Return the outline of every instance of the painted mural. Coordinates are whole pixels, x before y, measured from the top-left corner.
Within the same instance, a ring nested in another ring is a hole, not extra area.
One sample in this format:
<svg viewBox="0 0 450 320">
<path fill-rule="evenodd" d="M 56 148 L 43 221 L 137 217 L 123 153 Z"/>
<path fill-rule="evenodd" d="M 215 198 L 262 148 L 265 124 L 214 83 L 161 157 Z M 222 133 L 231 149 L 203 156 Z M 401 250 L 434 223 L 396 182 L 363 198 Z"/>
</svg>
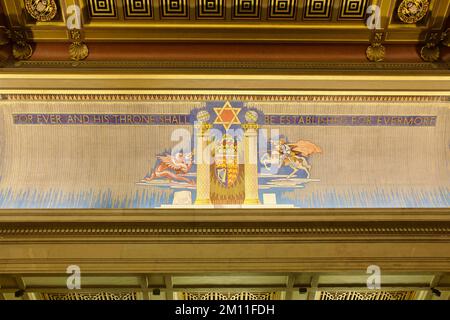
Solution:
<svg viewBox="0 0 450 320">
<path fill-rule="evenodd" d="M 368 208 L 391 207 L 448 207 L 450 203 L 450 182 L 449 161 L 450 149 L 449 102 L 433 100 L 425 109 L 422 103 L 369 102 L 362 104 L 351 102 L 327 102 L 264 100 L 221 100 L 176 99 L 165 101 L 156 100 L 124 102 L 72 101 L 0 101 L 2 106 L 0 136 L 0 208 L 209 208 L 218 207 L 241 208 Z"/>
<path fill-rule="evenodd" d="M 178 150 L 156 156 L 155 165 L 138 184 L 177 189 L 186 189 L 185 193 L 177 192 L 174 202 L 178 205 L 258 205 L 277 205 L 276 196 L 280 191 L 304 187 L 307 183 L 321 181 L 311 178 L 311 169 L 310 158 L 315 154 L 322 153 L 322 149 L 311 141 L 298 139 L 291 142 L 288 138 L 276 131 L 269 141 L 260 128 L 264 125 L 264 115 L 260 110 L 234 106 L 227 100 L 220 108 L 218 103 L 211 103 L 209 107 L 194 111 L 188 116 L 195 127 L 193 134 L 185 139 L 186 150 Z M 196 198 L 192 203 L 190 190 L 196 193 Z M 201 153 L 202 157 L 195 157 L 195 152 Z M 261 198 L 266 202 L 261 204 Z"/>
</svg>

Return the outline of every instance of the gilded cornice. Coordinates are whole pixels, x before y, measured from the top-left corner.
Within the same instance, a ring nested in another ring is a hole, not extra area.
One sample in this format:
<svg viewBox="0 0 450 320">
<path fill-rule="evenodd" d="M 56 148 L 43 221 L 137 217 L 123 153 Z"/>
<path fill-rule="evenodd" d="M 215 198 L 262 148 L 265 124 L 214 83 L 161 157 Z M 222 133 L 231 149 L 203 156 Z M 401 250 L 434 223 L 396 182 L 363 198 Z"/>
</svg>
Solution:
<svg viewBox="0 0 450 320">
<path fill-rule="evenodd" d="M 0 211 L 0 241 L 13 241 L 17 239 L 44 240 L 48 238 L 74 239 L 79 238 L 91 239 L 98 238 L 120 241 L 130 237 L 152 241 L 177 241 L 184 238 L 200 239 L 214 239 L 272 241 L 299 241 L 312 239 L 354 241 L 416 241 L 426 239 L 431 241 L 446 242 L 450 241 L 450 212 L 448 208 L 436 209 L 274 209 L 257 210 L 218 209 L 212 210 L 142 209 L 134 210 L 94 209 L 72 209 L 66 210 L 24 209 L 4 210 Z"/>
<path fill-rule="evenodd" d="M 262 242 L 267 241 L 304 240 L 321 238 L 323 240 L 330 239 L 334 241 L 341 239 L 352 242 L 388 240 L 392 241 L 409 239 L 411 241 L 417 241 L 427 239 L 431 241 L 444 242 L 450 242 L 450 223 L 446 222 L 430 223 L 403 223 L 395 222 L 379 224 L 350 222 L 341 224 L 326 223 L 304 224 L 269 223 L 264 226 L 257 226 L 250 224 L 235 223 L 234 225 L 222 226 L 221 223 L 197 225 L 180 223 L 163 225 L 144 223 L 99 224 L 95 223 L 42 224 L 38 223 L 20 224 L 11 224 L 5 223 L 0 225 L 0 242 L 16 239 L 23 241 L 30 239 L 37 241 L 50 237 L 63 237 L 67 240 L 82 237 L 103 237 L 112 241 L 123 241 L 123 237 L 136 237 L 140 239 L 152 239 L 158 241 L 169 240 L 178 241 L 186 237 L 193 237 L 198 240 L 204 239 L 221 238 L 231 240 L 250 239 L 254 238 Z"/>
<path fill-rule="evenodd" d="M 83 272 L 100 273 L 126 272 L 157 273 L 188 272 L 299 272 L 364 271 L 370 265 L 376 264 L 385 271 L 407 271 L 448 272 L 450 268 L 450 213 L 448 208 L 436 209 L 379 209 L 249 210 L 229 209 L 201 210 L 57 210 L 0 210 L 0 273 L 63 273 L 69 265 L 75 264 L 81 266 Z"/>
<path fill-rule="evenodd" d="M 216 94 L 147 94 L 143 93 L 123 94 L 25 94 L 6 94 L 0 95 L 0 99 L 15 101 L 153 101 L 210 101 L 225 100 L 265 101 L 286 102 L 445 102 L 450 101 L 450 96 L 416 96 L 366 95 L 362 96 L 348 95 L 256 95 L 236 94 L 232 95 Z"/>
<path fill-rule="evenodd" d="M 339 71 L 392 70 L 449 70 L 450 64 L 443 62 L 434 63 L 428 62 L 382 62 L 375 64 L 368 62 L 328 62 L 322 61 L 318 62 L 296 61 L 187 61 L 127 61 L 123 60 L 109 61 L 98 61 L 94 60 L 88 61 L 49 61 L 27 60 L 4 66 L 15 68 L 74 68 L 78 69 L 91 68 L 130 68 L 131 70 L 144 68 L 153 69 L 193 69 L 197 70 L 206 69 L 238 69 L 279 70 L 335 70 Z"/>
</svg>

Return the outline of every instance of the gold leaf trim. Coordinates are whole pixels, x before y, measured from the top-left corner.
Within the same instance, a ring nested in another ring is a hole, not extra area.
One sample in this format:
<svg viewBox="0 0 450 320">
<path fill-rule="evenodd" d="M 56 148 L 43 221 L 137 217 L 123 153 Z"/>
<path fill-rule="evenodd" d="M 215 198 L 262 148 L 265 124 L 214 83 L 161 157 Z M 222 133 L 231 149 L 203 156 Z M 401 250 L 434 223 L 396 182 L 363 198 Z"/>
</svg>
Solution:
<svg viewBox="0 0 450 320">
<path fill-rule="evenodd" d="M 33 52 L 31 45 L 27 43 L 18 43 L 13 45 L 13 55 L 15 59 L 20 60 L 26 60 L 30 58 L 32 56 Z"/>
<path fill-rule="evenodd" d="M 402 226 L 398 227 L 390 226 L 383 226 L 373 227 L 353 225 L 339 226 L 327 226 L 279 227 L 275 226 L 261 227 L 250 226 L 240 227 L 223 227 L 215 225 L 201 227 L 179 226 L 153 226 L 136 224 L 123 226 L 116 225 L 104 226 L 99 226 L 94 225 L 62 226 L 49 227 L 37 226 L 3 226 L 0 230 L 0 236 L 4 237 L 25 236 L 82 236 L 152 236 L 156 237 L 165 236 L 270 236 L 274 237 L 289 236 L 340 235 L 358 235 L 365 236 L 384 235 L 388 236 L 423 235 L 439 235 L 450 236 L 450 227 L 420 226 Z"/>
<path fill-rule="evenodd" d="M 49 100 L 56 101 L 153 101 L 216 101 L 237 100 L 256 101 L 279 102 L 441 102 L 445 102 L 450 101 L 450 97 L 444 96 L 365 96 L 344 95 L 342 96 L 322 95 L 283 95 L 279 96 L 271 95 L 252 95 L 238 94 L 234 95 L 214 94 L 209 95 L 199 94 L 146 94 L 141 94 L 4 94 L 2 99 L 14 101 L 45 101 Z"/>
<path fill-rule="evenodd" d="M 420 53 L 421 57 L 424 61 L 430 62 L 434 62 L 440 59 L 440 50 L 438 46 L 432 43 L 428 43 L 421 49 Z"/>
<path fill-rule="evenodd" d="M 386 50 L 384 46 L 378 43 L 374 44 L 373 44 L 367 48 L 366 53 L 366 55 L 369 61 L 376 62 L 380 62 L 384 60 L 385 58 L 385 54 Z"/>
<path fill-rule="evenodd" d="M 73 42 L 69 47 L 69 53 L 71 60 L 78 61 L 83 60 L 88 57 L 89 51 L 87 45 L 83 43 L 79 42 Z"/>
<path fill-rule="evenodd" d="M 176 69 L 263 69 L 272 70 L 276 69 L 301 70 L 343 70 L 347 71 L 376 70 L 435 70 L 437 69 L 448 70 L 449 65 L 445 63 L 436 64 L 423 62 L 398 63 L 394 62 L 385 62 L 375 65 L 369 62 L 296 62 L 292 61 L 288 62 L 278 61 L 265 62 L 251 61 L 117 61 L 92 61 L 81 61 L 77 64 L 77 68 L 121 68 Z M 52 68 L 70 67 L 74 65 L 69 61 L 24 61 L 17 65 L 20 67 L 46 67 Z"/>
<path fill-rule="evenodd" d="M 399 19 L 404 23 L 413 24 L 418 22 L 424 18 L 428 12 L 429 4 L 428 0 L 403 0 L 399 6 L 397 11 Z"/>
<path fill-rule="evenodd" d="M 57 6 L 55 0 L 25 0 L 25 7 L 28 13 L 35 19 L 42 22 L 50 21 L 56 16 L 57 10 Z"/>
</svg>

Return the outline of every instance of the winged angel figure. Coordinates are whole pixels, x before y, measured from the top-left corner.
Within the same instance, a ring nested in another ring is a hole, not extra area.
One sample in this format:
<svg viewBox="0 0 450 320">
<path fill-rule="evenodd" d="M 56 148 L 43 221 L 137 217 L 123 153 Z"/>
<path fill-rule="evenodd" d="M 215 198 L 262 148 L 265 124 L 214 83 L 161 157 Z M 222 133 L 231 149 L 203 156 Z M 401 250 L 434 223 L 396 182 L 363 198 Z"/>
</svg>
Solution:
<svg viewBox="0 0 450 320">
<path fill-rule="evenodd" d="M 191 153 L 186 154 L 178 153 L 174 155 L 167 154 L 162 156 L 157 156 L 159 163 L 157 167 L 150 174 L 146 176 L 143 180 L 147 182 L 151 181 L 157 178 L 166 178 L 171 182 L 174 180 L 186 182 L 190 184 L 194 184 L 194 182 L 183 175 L 188 173 L 192 166 L 193 162 L 193 154 Z"/>
</svg>

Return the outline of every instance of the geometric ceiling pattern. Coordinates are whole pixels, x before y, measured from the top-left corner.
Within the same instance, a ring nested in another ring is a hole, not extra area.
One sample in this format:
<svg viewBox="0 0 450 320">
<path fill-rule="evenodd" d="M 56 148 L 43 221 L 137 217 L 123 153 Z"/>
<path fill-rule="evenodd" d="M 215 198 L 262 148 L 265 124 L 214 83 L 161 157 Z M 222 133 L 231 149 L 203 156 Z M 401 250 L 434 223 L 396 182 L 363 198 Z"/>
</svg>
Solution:
<svg viewBox="0 0 450 320">
<path fill-rule="evenodd" d="M 106 18 L 119 19 L 123 15 L 123 19 L 135 19 L 150 20 L 156 18 L 154 12 L 158 12 L 160 20 L 169 19 L 204 19 L 225 20 L 227 8 L 231 8 L 228 20 L 268 20 L 272 19 L 291 20 L 325 20 L 330 20 L 335 12 L 336 19 L 344 19 L 363 20 L 366 15 L 366 11 L 369 0 L 342 0 L 340 8 L 333 5 L 338 0 L 253 0 L 140 0 L 88 0 L 89 14 L 90 19 L 102 19 Z M 118 11 L 123 9 L 123 13 Z"/>
<path fill-rule="evenodd" d="M 448 4 L 445 0 L 399 0 L 384 2 L 376 0 L 87 0 L 73 1 L 50 0 L 46 2 L 48 8 L 36 10 L 39 1 L 26 0 L 20 1 L 4 0 L 7 15 L 18 14 L 17 18 L 27 12 L 38 21 L 49 21 L 60 22 L 64 20 L 66 9 L 72 5 L 78 5 L 81 9 L 83 23 L 88 23 L 92 20 L 112 20 L 123 21 L 136 19 L 145 22 L 174 19 L 195 21 L 204 19 L 234 21 L 246 20 L 261 21 L 279 20 L 284 21 L 325 21 L 336 22 L 350 20 L 363 21 L 373 13 L 372 9 L 368 10 L 371 5 L 379 6 L 381 16 L 398 11 L 402 6 L 407 8 L 405 12 L 411 17 L 420 16 L 422 25 L 431 17 L 425 13 L 434 9 L 439 9 L 442 3 Z M 52 4 L 60 14 L 42 19 Z M 408 1 L 416 3 L 421 6 L 410 8 Z M 28 23 L 33 23 L 32 19 L 26 19 Z M 424 15 L 418 15 L 421 11 Z M 395 22 L 402 22 L 397 19 Z"/>
<path fill-rule="evenodd" d="M 80 20 L 79 27 L 85 41 L 139 41 L 170 40 L 238 40 L 328 42 L 369 42 L 374 30 L 368 27 L 368 20 L 375 22 L 376 29 L 384 34 L 383 43 L 417 43 L 427 41 L 427 34 L 437 31 L 442 32 L 450 11 L 450 4 L 448 0 L 395 0 L 391 1 L 369 0 L 64 0 L 47 0 L 48 8 L 36 10 L 36 1 L 28 0 L 4 0 L 0 5 L 3 9 L 7 28 L 25 30 L 30 41 L 68 41 L 70 37 L 67 23 L 74 17 L 73 5 L 78 6 Z M 48 14 L 51 5 L 53 15 Z"/>
</svg>

